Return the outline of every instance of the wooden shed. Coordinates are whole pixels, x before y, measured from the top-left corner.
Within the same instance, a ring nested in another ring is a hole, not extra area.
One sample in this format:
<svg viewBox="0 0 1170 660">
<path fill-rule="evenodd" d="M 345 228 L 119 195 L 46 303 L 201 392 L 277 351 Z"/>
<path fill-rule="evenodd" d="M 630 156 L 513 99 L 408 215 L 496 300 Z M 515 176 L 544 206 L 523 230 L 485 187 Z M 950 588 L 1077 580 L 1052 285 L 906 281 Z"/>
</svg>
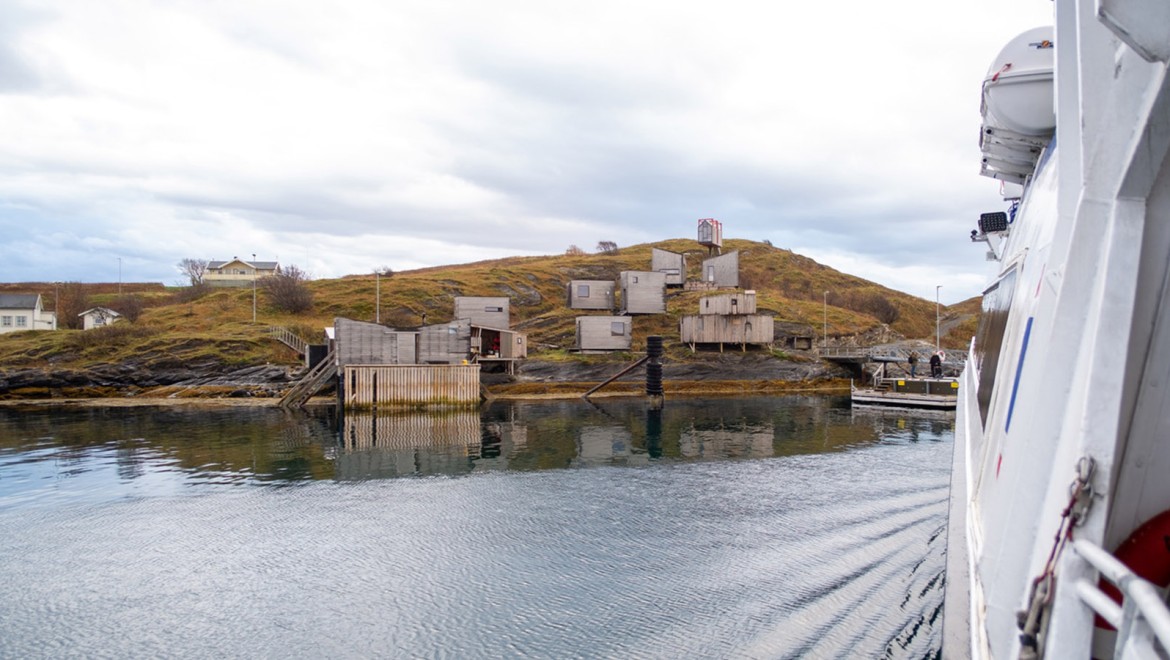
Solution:
<svg viewBox="0 0 1170 660">
<path fill-rule="evenodd" d="M 702 262 L 702 280 L 707 283 L 722 288 L 734 288 L 739 286 L 739 271 L 738 250 L 722 255 L 709 258 Z"/>
<path fill-rule="evenodd" d="M 354 364 L 413 364 L 417 362 L 417 331 L 400 331 L 377 324 L 336 317 L 332 333 L 338 367 L 343 367 Z"/>
<path fill-rule="evenodd" d="M 463 319 L 470 320 L 473 325 L 496 328 L 510 328 L 510 300 L 506 297 L 480 297 L 460 296 L 454 298 L 454 318 L 458 320 Z"/>
<path fill-rule="evenodd" d="M 699 304 L 699 311 L 700 315 L 713 314 L 725 315 L 746 314 L 756 314 L 756 293 L 753 289 L 741 292 L 733 293 L 726 293 L 701 297 Z"/>
<path fill-rule="evenodd" d="M 686 255 L 656 248 L 652 248 L 651 271 L 663 273 L 666 277 L 665 283 L 667 287 L 684 285 L 686 277 Z"/>
<path fill-rule="evenodd" d="M 630 350 L 632 343 L 632 318 L 623 316 L 583 316 L 576 318 L 576 349 L 583 352 L 596 351 L 613 351 Z"/>
<path fill-rule="evenodd" d="M 690 345 L 693 350 L 697 344 L 719 344 L 721 351 L 724 344 L 735 344 L 745 347 L 749 345 L 770 345 L 773 340 L 774 325 L 773 317 L 768 315 L 752 314 L 726 315 L 703 314 L 683 316 L 680 320 L 680 338 L 682 342 Z"/>
<path fill-rule="evenodd" d="M 569 309 L 583 309 L 613 311 L 615 307 L 616 290 L 617 286 L 613 280 L 571 280 L 568 286 L 567 295 L 567 301 Z"/>
<path fill-rule="evenodd" d="M 515 362 L 527 357 L 527 335 L 517 331 L 471 325 L 471 352 L 476 361 L 484 365 L 484 371 L 514 373 Z"/>
<path fill-rule="evenodd" d="M 448 323 L 425 326 L 418 331 L 418 364 L 459 364 L 471 357 L 471 321 L 467 319 L 459 319 Z"/>
<path fill-rule="evenodd" d="M 621 292 L 620 312 L 624 314 L 657 314 L 666 312 L 665 293 L 665 274 L 651 271 L 621 271 L 619 281 Z"/>
</svg>

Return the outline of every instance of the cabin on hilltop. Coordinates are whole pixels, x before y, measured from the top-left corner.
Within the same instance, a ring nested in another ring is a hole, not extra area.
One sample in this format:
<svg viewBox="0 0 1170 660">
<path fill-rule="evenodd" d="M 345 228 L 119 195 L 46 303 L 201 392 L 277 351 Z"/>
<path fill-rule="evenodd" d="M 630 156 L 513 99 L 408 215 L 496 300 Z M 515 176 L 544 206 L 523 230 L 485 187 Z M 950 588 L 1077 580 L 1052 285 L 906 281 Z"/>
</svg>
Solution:
<svg viewBox="0 0 1170 660">
<path fill-rule="evenodd" d="M 206 272 L 203 277 L 203 281 L 213 287 L 248 287 L 253 285 L 257 280 L 281 273 L 279 263 L 275 261 L 246 261 L 237 257 L 227 261 L 209 261 Z"/>
</svg>

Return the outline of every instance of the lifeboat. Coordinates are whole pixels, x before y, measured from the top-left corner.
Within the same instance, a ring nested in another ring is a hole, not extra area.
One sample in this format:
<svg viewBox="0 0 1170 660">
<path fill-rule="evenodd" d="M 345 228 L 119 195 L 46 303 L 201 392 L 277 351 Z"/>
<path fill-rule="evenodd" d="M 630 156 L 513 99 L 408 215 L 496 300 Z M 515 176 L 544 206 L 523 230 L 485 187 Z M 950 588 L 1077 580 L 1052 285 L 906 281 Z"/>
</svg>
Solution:
<svg viewBox="0 0 1170 660">
<path fill-rule="evenodd" d="M 990 67 L 983 83 L 981 111 L 983 122 L 980 139 L 982 154 L 981 174 L 1011 183 L 1022 184 L 1034 172 L 1039 156 L 1052 137 L 1055 127 L 1053 72 L 1054 60 L 1053 27 L 1039 27 L 1027 31 L 1014 38 L 1003 48 Z"/>
</svg>

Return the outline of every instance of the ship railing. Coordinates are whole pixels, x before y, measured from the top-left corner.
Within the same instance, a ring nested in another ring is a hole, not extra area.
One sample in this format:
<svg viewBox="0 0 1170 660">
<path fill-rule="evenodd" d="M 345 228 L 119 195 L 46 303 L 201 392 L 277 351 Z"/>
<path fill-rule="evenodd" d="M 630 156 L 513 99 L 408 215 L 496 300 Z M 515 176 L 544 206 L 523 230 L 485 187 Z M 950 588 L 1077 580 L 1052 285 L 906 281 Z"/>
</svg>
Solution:
<svg viewBox="0 0 1170 660">
<path fill-rule="evenodd" d="M 1078 580 L 1075 586 L 1076 593 L 1093 611 L 1118 630 L 1115 646 L 1115 658 L 1165 657 L 1170 648 L 1170 610 L 1165 601 L 1166 594 L 1155 585 L 1137 575 L 1108 552 L 1088 540 L 1081 539 L 1074 542 L 1074 550 L 1099 572 L 1101 576 L 1116 586 L 1123 595 L 1123 603 L 1119 605 L 1096 585 L 1086 580 Z"/>
</svg>

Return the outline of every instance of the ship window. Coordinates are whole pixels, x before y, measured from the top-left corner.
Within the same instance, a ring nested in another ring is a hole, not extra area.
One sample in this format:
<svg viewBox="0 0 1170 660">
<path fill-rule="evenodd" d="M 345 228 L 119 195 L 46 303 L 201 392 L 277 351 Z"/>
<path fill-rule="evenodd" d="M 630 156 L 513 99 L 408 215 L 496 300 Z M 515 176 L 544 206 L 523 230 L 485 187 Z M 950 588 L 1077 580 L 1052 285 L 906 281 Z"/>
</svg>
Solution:
<svg viewBox="0 0 1170 660">
<path fill-rule="evenodd" d="M 979 376 L 978 399 L 982 423 L 986 424 L 987 413 L 993 391 L 1000 354 L 1016 284 L 1017 273 L 1014 268 L 983 293 L 982 312 L 975 339 L 975 349 Z"/>
</svg>

